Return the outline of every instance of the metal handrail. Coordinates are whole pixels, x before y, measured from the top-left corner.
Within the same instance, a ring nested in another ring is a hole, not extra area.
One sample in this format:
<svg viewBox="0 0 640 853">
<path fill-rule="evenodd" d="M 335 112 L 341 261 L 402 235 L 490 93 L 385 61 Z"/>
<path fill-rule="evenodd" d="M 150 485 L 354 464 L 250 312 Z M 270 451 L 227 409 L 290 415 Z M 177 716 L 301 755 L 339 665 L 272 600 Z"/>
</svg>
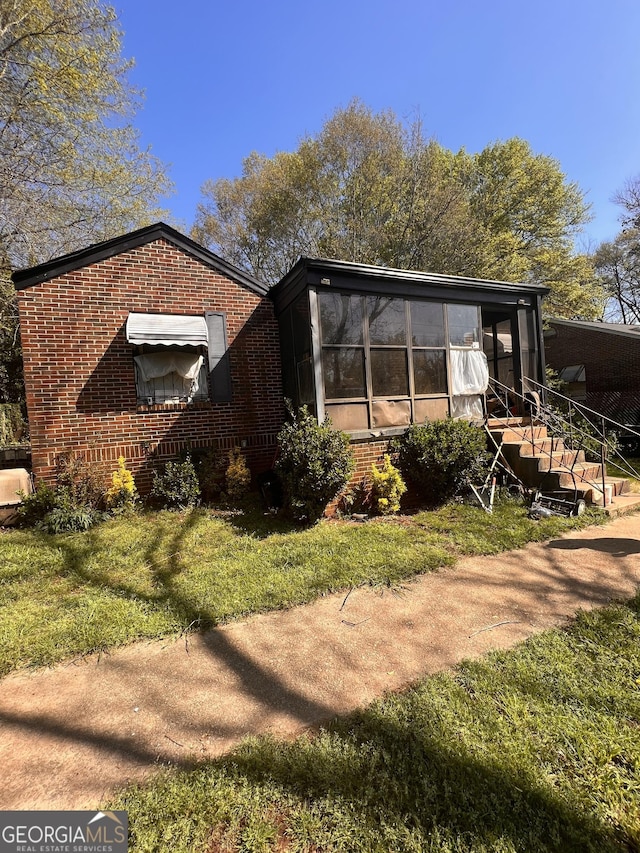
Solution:
<svg viewBox="0 0 640 853">
<path fill-rule="evenodd" d="M 606 463 L 605 447 L 609 455 L 609 463 L 623 473 L 636 478 L 640 477 L 638 473 L 622 455 L 618 449 L 616 441 L 612 442 L 607 439 L 607 423 L 611 427 L 610 431 L 622 430 L 627 434 L 640 438 L 639 432 L 585 405 L 566 396 L 555 390 L 543 385 L 535 380 L 525 377 L 524 381 L 532 384 L 543 390 L 546 394 L 550 394 L 561 399 L 569 404 L 569 415 L 570 419 L 572 406 L 578 411 L 598 433 L 600 437 L 600 447 L 601 463 L 603 467 L 603 484 L 604 482 L 604 467 Z M 597 418 L 601 425 L 601 429 L 587 416 L 587 412 Z M 592 438 L 594 437 L 582 430 L 583 437 Z M 622 464 L 616 461 L 611 455 L 618 458 Z"/>
<path fill-rule="evenodd" d="M 606 421 L 615 427 L 624 430 L 640 439 L 640 432 L 634 430 L 627 425 L 620 423 L 609 417 L 586 406 L 578 401 L 574 400 L 547 386 L 527 377 L 523 377 L 523 382 L 531 383 L 544 391 L 545 394 L 550 393 L 562 399 L 579 410 L 583 415 L 587 412 L 595 416 L 602 421 Z"/>
<path fill-rule="evenodd" d="M 610 463 L 620 471 L 636 478 L 640 476 L 618 451 L 616 444 L 607 439 L 606 423 L 610 424 L 640 438 L 639 433 L 588 407 L 534 380 L 525 377 L 523 381 L 535 386 L 543 391 L 545 396 L 552 395 L 568 403 L 568 421 L 560 413 L 541 400 L 536 404 L 538 419 L 552 429 L 563 431 L 568 427 L 570 442 L 574 444 L 574 432 L 578 437 L 582 446 L 587 439 L 596 441 L 600 447 L 600 459 L 602 478 L 601 486 L 604 500 L 605 490 L 606 464 L 608 453 Z M 501 391 L 505 396 L 505 409 L 509 410 L 509 395 L 513 395 L 525 403 L 533 403 L 525 395 L 495 379 L 490 379 L 494 391 L 499 399 Z M 596 432 L 596 436 L 582 428 L 572 417 L 573 407 L 583 417 Z M 601 430 L 596 426 L 588 416 L 587 412 L 600 420 Z M 611 455 L 619 457 L 623 465 L 612 460 Z M 544 451 L 551 459 L 554 449 L 552 442 L 551 452 Z M 532 446 L 534 441 L 532 430 Z"/>
</svg>

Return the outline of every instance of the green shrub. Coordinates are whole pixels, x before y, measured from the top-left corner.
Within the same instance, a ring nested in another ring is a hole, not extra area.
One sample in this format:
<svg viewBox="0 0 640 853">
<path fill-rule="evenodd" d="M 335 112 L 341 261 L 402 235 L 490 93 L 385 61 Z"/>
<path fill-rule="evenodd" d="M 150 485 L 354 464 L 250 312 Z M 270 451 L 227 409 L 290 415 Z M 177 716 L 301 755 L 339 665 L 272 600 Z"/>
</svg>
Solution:
<svg viewBox="0 0 640 853">
<path fill-rule="evenodd" d="M 206 502 L 212 502 L 220 499 L 222 494 L 225 490 L 225 469 L 229 459 L 226 454 L 217 448 L 208 448 L 204 450 L 193 451 L 193 463 L 195 467 L 202 499 Z"/>
<path fill-rule="evenodd" d="M 47 514 L 40 527 L 50 533 L 55 534 L 65 532 L 79 532 L 87 530 L 94 525 L 108 517 L 106 513 L 84 506 L 74 506 L 63 501 L 58 504 Z"/>
<path fill-rule="evenodd" d="M 463 420 L 446 419 L 412 426 L 401 436 L 394 440 L 393 445 L 398 454 L 399 467 L 404 476 L 414 484 L 421 496 L 429 505 L 436 506 L 444 503 L 458 493 L 468 481 L 477 482 L 484 479 L 487 461 L 486 435 L 483 429 Z"/>
<path fill-rule="evenodd" d="M 226 470 L 226 493 L 230 500 L 238 500 L 245 496 L 249 490 L 251 479 L 251 475 L 247 464 L 246 459 L 239 448 L 235 447 L 229 452 L 228 463 Z"/>
<path fill-rule="evenodd" d="M 345 433 L 332 429 L 329 417 L 320 425 L 304 406 L 296 414 L 290 412 L 291 418 L 278 435 L 279 455 L 276 468 L 282 484 L 284 505 L 294 519 L 312 524 L 321 517 L 328 503 L 334 499 L 348 482 L 353 466 L 353 461 L 349 446 L 349 438 Z"/>
<path fill-rule="evenodd" d="M 173 461 L 167 462 L 162 474 L 155 472 L 151 493 L 151 498 L 154 503 L 163 508 L 179 510 L 195 506 L 199 503 L 201 493 L 195 469 L 191 460 L 188 456 L 182 461 Z"/>
<path fill-rule="evenodd" d="M 30 495 L 23 492 L 18 493 L 23 502 L 17 507 L 18 525 L 28 527 L 37 526 L 41 524 L 45 518 L 56 506 L 56 493 L 54 489 L 43 482 L 38 482 L 34 490 Z"/>
<path fill-rule="evenodd" d="M 50 533 L 82 531 L 105 519 L 107 515 L 102 509 L 105 498 L 99 471 L 92 469 L 80 454 L 72 452 L 59 455 L 56 465 L 56 486 L 51 487 L 44 483 L 39 483 L 31 495 L 22 495 L 22 504 L 16 509 L 21 526 L 35 526 Z"/>
<path fill-rule="evenodd" d="M 406 485 L 399 470 L 393 465 L 389 454 L 385 454 L 383 458 L 383 465 L 380 471 L 374 463 L 371 470 L 372 490 L 372 503 L 374 510 L 380 514 L 385 515 L 398 512 L 400 508 L 400 499 L 407 489 Z"/>
</svg>

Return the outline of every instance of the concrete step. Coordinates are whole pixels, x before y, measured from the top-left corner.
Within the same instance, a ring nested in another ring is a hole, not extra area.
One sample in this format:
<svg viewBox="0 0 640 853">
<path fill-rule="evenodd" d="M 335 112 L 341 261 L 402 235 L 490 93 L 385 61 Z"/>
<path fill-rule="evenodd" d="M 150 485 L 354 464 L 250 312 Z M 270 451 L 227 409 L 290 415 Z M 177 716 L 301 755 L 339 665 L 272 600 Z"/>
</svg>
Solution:
<svg viewBox="0 0 640 853">
<path fill-rule="evenodd" d="M 520 455 L 525 456 L 547 456 L 552 453 L 566 450 L 563 440 L 552 437 L 546 438 L 538 438 L 533 440 L 518 442 Z M 516 446 L 515 442 L 512 446 Z"/>
<path fill-rule="evenodd" d="M 570 471 L 574 468 L 584 464 L 584 453 L 580 459 L 580 452 L 572 451 L 565 451 L 546 455 L 522 456 L 512 461 L 508 460 L 511 466 L 521 478 L 532 485 L 537 485 L 550 471 Z"/>
<path fill-rule="evenodd" d="M 490 429 L 491 436 L 499 445 L 501 441 L 505 443 L 528 441 L 530 442 L 534 439 L 539 439 L 547 438 L 547 427 L 539 425 L 517 426 L 513 426 L 497 429 Z"/>
<path fill-rule="evenodd" d="M 570 489 L 575 486 L 585 484 L 588 486 L 593 485 L 597 485 L 602 483 L 602 469 L 600 465 L 588 463 L 578 463 L 571 468 L 563 467 L 553 467 L 545 474 L 544 485 L 549 483 L 551 488 L 563 488 Z"/>
<path fill-rule="evenodd" d="M 582 499 L 589 503 L 604 507 L 623 498 L 630 506 L 634 503 L 626 500 L 630 490 L 629 481 L 623 477 L 605 477 L 603 490 L 601 463 L 586 461 L 584 450 L 573 451 L 566 448 L 562 438 L 549 436 L 546 427 L 535 423 L 525 423 L 520 419 L 501 420 L 498 427 L 495 419 L 488 422 L 489 431 L 496 446 L 488 448 L 493 451 L 500 445 L 504 459 L 524 485 L 530 488 L 539 488 L 545 494 L 565 494 L 567 500 Z"/>
<path fill-rule="evenodd" d="M 499 429 L 511 426 L 525 426 L 531 424 L 531 418 L 529 417 L 511 416 L 513 417 L 497 418 L 488 417 L 486 423 L 490 430 L 495 429 Z"/>
<path fill-rule="evenodd" d="M 586 502 L 593 505 L 605 508 L 618 502 L 623 505 L 628 497 L 635 497 L 634 493 L 630 492 L 630 486 L 629 481 L 622 478 L 607 477 L 604 482 L 604 492 L 601 480 L 588 483 L 584 482 L 576 485 L 580 490 L 584 489 Z M 640 493 L 636 496 L 640 497 Z M 632 504 L 634 502 L 626 502 Z"/>
<path fill-rule="evenodd" d="M 604 511 L 611 516 L 615 516 L 636 510 L 640 508 L 640 493 L 628 492 L 616 496 L 610 505 L 604 507 Z"/>
</svg>

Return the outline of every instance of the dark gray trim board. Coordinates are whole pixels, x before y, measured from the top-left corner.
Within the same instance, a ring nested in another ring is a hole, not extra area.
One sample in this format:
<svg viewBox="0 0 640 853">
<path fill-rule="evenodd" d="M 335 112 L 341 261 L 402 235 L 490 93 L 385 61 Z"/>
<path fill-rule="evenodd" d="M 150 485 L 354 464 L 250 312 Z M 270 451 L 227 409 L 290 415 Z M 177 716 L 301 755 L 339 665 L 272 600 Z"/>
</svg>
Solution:
<svg viewBox="0 0 640 853">
<path fill-rule="evenodd" d="M 267 295 L 268 287 L 246 272 L 234 266 L 165 223 L 160 222 L 138 230 L 85 248 L 51 260 L 33 267 L 15 272 L 11 277 L 17 290 L 22 290 L 40 283 L 141 246 L 159 239 L 163 239 L 220 273 L 260 296 Z"/>
</svg>

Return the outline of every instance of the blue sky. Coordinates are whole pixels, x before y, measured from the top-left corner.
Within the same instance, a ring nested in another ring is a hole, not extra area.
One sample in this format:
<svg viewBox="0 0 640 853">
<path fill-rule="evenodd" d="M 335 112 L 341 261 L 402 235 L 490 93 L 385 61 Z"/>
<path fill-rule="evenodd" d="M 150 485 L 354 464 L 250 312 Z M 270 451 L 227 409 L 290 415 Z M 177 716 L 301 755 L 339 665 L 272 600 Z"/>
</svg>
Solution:
<svg viewBox="0 0 640 853">
<path fill-rule="evenodd" d="M 483 0 L 367 0 L 326 0 L 322 3 L 195 0 L 114 0 L 124 34 L 124 55 L 136 59 L 132 82 L 146 90 L 145 106 L 135 119 L 145 145 L 170 166 L 177 193 L 167 202 L 175 222 L 186 231 L 193 221 L 203 181 L 240 175 L 243 159 L 253 150 L 272 156 L 277 150 L 293 150 L 304 133 L 315 134 L 334 111 L 356 97 L 376 111 L 389 108 L 410 122 L 419 112 L 427 134 L 453 150 L 479 151 L 489 143 L 515 136 L 525 138 L 536 152 L 556 157 L 568 179 L 579 183 L 592 207 L 593 220 L 587 228 L 584 248 L 616 235 L 618 210 L 609 199 L 626 180 L 640 174 L 640 3 L 636 0 Z"/>
</svg>

